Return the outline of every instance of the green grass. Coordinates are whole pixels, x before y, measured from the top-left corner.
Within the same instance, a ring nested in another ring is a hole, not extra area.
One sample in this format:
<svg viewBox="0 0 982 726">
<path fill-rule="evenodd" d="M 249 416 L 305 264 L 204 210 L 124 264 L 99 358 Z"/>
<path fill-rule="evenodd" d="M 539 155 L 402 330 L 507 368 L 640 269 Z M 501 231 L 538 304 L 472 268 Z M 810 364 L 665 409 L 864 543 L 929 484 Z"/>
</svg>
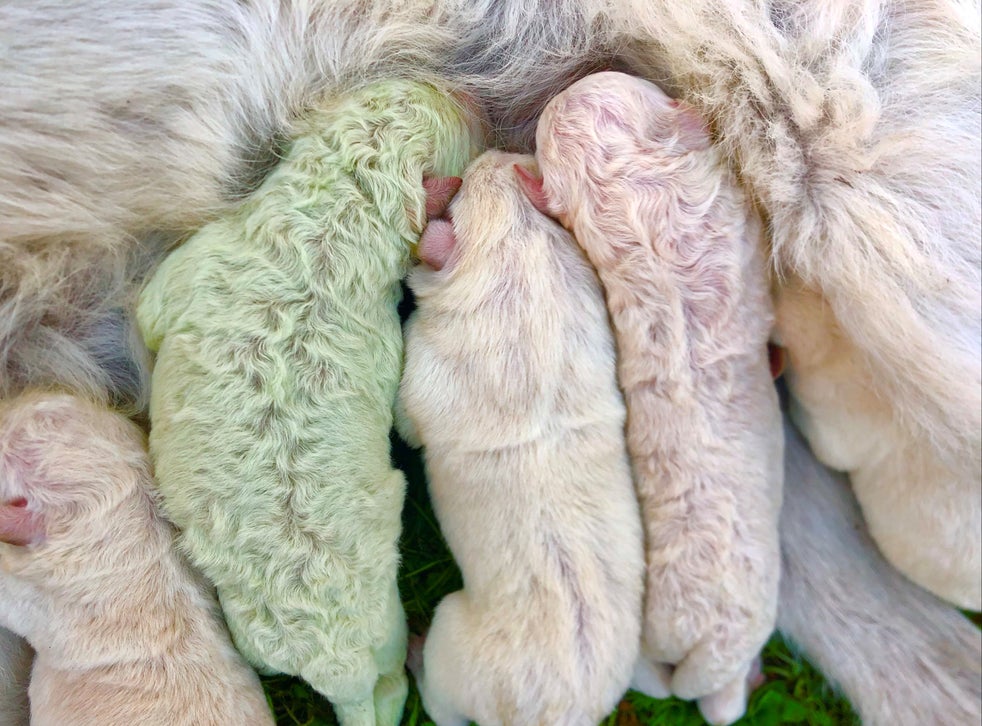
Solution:
<svg viewBox="0 0 982 726">
<path fill-rule="evenodd" d="M 441 537 L 438 525 L 429 504 L 422 467 L 418 456 L 394 438 L 393 451 L 395 462 L 406 473 L 409 484 L 403 518 L 402 559 L 399 583 L 411 631 L 419 632 L 427 626 L 435 606 L 444 595 L 461 587 L 460 575 Z M 769 643 L 764 652 L 764 673 L 768 681 L 753 694 L 746 717 L 739 722 L 744 726 L 776 726 L 780 724 L 801 724 L 805 726 L 825 726 L 860 723 L 848 704 L 834 694 L 814 668 L 791 653 L 778 637 Z M 263 679 L 278 724 L 282 726 L 324 726 L 336 724 L 330 704 L 301 681 L 283 676 Z M 699 726 L 704 723 L 694 704 L 673 699 L 657 701 L 631 691 L 611 715 L 603 721 L 604 726 Z M 425 714 L 416 689 L 412 684 L 403 719 L 402 726 L 426 726 L 433 723 Z"/>
</svg>

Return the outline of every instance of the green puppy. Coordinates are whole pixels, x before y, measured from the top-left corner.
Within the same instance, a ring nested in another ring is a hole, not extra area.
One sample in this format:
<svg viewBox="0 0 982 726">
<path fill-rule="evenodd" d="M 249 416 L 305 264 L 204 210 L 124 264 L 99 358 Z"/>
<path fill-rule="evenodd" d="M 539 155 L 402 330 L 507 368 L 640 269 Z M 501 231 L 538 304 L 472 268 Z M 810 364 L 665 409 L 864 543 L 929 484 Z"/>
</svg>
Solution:
<svg viewBox="0 0 982 726">
<path fill-rule="evenodd" d="M 137 315 L 146 344 L 158 352 L 152 381 L 150 446 L 167 515 L 181 528 L 181 546 L 215 584 L 236 646 L 257 669 L 301 676 L 331 701 L 343 726 L 397 724 L 406 698 L 406 625 L 397 587 L 398 542 L 405 481 L 390 465 L 388 438 L 403 359 L 403 343 L 397 309 L 411 251 L 428 217 L 440 214 L 460 181 L 456 178 L 478 151 L 479 127 L 452 97 L 427 84 L 395 80 L 377 83 L 340 97 L 308 116 L 282 162 L 239 211 L 202 229 L 164 261 L 141 294 Z"/>
</svg>

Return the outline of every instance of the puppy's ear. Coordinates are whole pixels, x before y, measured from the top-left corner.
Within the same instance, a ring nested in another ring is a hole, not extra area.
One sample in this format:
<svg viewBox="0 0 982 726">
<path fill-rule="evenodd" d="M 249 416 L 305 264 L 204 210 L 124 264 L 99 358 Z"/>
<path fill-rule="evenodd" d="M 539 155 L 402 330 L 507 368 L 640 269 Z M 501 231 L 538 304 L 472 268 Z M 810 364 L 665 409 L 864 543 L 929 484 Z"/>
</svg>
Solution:
<svg viewBox="0 0 982 726">
<path fill-rule="evenodd" d="M 550 217 L 555 216 L 549 211 L 548 204 L 543 185 L 543 179 L 519 164 L 513 164 L 516 173 L 519 185 L 528 199 L 539 212 Z"/>
<path fill-rule="evenodd" d="M 420 260 L 435 270 L 441 270 L 447 262 L 457 242 L 452 223 L 445 219 L 436 219 L 429 222 L 420 239 L 417 253 Z"/>
<path fill-rule="evenodd" d="M 684 101 L 674 99 L 669 103 L 676 111 L 675 120 L 679 129 L 679 139 L 687 148 L 701 150 L 708 149 L 712 142 L 711 134 L 707 122 L 695 108 Z"/>
<path fill-rule="evenodd" d="M 36 543 L 43 538 L 44 530 L 43 521 L 40 515 L 29 510 L 27 499 L 17 498 L 0 504 L 0 542 L 20 546 Z"/>
<path fill-rule="evenodd" d="M 428 220 L 433 220 L 444 215 L 449 204 L 453 197 L 460 188 L 463 180 L 459 177 L 430 177 L 423 180 L 423 186 L 426 193 L 426 202 L 425 209 Z"/>
</svg>

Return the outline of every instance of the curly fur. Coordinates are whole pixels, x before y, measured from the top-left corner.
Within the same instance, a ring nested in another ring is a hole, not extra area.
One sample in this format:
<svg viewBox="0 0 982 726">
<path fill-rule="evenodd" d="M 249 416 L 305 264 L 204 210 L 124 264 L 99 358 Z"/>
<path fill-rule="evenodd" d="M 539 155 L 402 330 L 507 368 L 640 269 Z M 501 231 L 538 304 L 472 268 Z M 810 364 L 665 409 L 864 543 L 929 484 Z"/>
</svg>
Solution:
<svg viewBox="0 0 982 726">
<path fill-rule="evenodd" d="M 532 165 L 532 158 L 489 151 L 470 166 L 451 208 L 454 242 L 446 265 L 439 272 L 420 264 L 408 278 L 419 306 L 406 327 L 406 367 L 400 390 L 399 429 L 409 441 L 423 446 L 430 493 L 442 532 L 463 574 L 464 589 L 447 596 L 438 606 L 424 647 L 418 681 L 426 711 L 439 725 L 554 724 L 592 726 L 612 709 L 628 686 L 639 642 L 643 570 L 642 532 L 623 436 L 624 404 L 616 385 L 614 344 L 597 278 L 567 232 L 532 208 L 515 182 L 513 164 Z M 427 256 L 433 222 L 421 242 L 420 255 Z"/>
<path fill-rule="evenodd" d="M 793 274 L 821 294 L 870 373 L 866 382 L 916 436 L 963 456 L 972 455 L 982 434 L 982 299 L 980 292 L 980 220 L 982 167 L 980 21 L 977 2 L 953 0 L 722 3 L 711 0 L 680 4 L 620 1 L 620 27 L 634 38 L 649 37 L 639 52 L 714 124 L 719 140 L 768 216 L 775 269 Z"/>
<path fill-rule="evenodd" d="M 376 74 L 439 74 L 470 89 L 491 112 L 502 144 L 529 151 L 536 116 L 548 99 L 591 68 L 620 64 L 666 85 L 709 117 L 719 142 L 769 215 L 775 267 L 798 275 L 824 295 L 872 370 L 869 381 L 917 433 L 955 451 L 980 438 L 980 202 L 979 7 L 969 0 L 757 1 L 571 0 L 364 0 L 342 3 L 305 0 L 229 3 L 207 0 L 42 2 L 6 2 L 0 10 L 3 94 L 0 108 L 0 355 L 9 356 L 49 309 L 70 314 L 80 293 L 61 286 L 81 271 L 105 266 L 147 229 L 188 232 L 224 208 L 260 177 L 277 139 L 320 91 Z M 30 370 L 0 384 L 8 393 L 35 378 L 77 378 L 71 359 L 53 369 Z M 49 264 L 50 251 L 67 247 L 78 256 Z M 31 279 L 45 280 L 45 297 L 34 297 Z M 29 260 L 27 271 L 6 260 Z"/>
<path fill-rule="evenodd" d="M 207 226 L 165 260 L 142 293 L 136 314 L 147 343 L 157 353 L 150 404 L 150 444 L 167 514 L 181 529 L 181 545 L 216 586 L 236 645 L 257 668 L 301 676 L 333 702 L 343 724 L 397 724 L 405 697 L 405 621 L 395 581 L 404 477 L 390 466 L 388 437 L 402 362 L 402 340 L 397 307 L 411 251 L 426 218 L 423 174 L 459 174 L 475 151 L 473 133 L 454 100 L 432 86 L 392 79 L 340 96 L 309 116 L 306 132 L 294 139 L 284 159 L 255 194 L 236 212 Z"/>
<path fill-rule="evenodd" d="M 883 559 L 866 530 L 845 476 L 829 471 L 814 458 L 800 434 L 786 423 L 785 500 L 781 515 L 781 538 L 783 562 L 778 628 L 845 693 L 866 726 L 943 726 L 978 723 L 982 718 L 982 632 L 958 611 L 908 581 Z"/>
<path fill-rule="evenodd" d="M 781 432 L 777 398 L 771 383 L 766 348 L 772 317 L 759 233 L 742 192 L 719 159 L 697 114 L 673 104 L 655 85 L 618 73 L 599 73 L 578 82 L 551 101 L 538 122 L 537 152 L 548 208 L 569 226 L 600 274 L 617 339 L 619 380 L 627 405 L 627 440 L 647 538 L 647 585 L 643 652 L 652 663 L 675 665 L 670 689 L 685 699 L 705 696 L 746 678 L 747 669 L 774 627 L 778 587 L 777 521 L 781 498 Z"/>
<path fill-rule="evenodd" d="M 223 726 L 227 724 L 273 725 L 261 684 L 231 644 L 212 591 L 175 550 L 173 528 L 158 514 L 144 434 L 125 417 L 84 399 L 58 393 L 30 392 L 4 403 L 0 413 L 0 625 L 26 637 L 36 652 L 30 683 L 31 724 L 41 726 L 141 723 Z"/>
<path fill-rule="evenodd" d="M 848 472 L 871 534 L 888 560 L 916 583 L 959 606 L 979 610 L 982 603 L 982 440 L 953 455 L 912 434 L 909 428 L 893 417 L 894 408 L 868 385 L 869 372 L 861 354 L 843 332 L 824 298 L 814 291 L 786 280 L 776 294 L 777 324 L 774 336 L 789 349 L 790 366 L 785 376 L 792 394 L 791 414 L 821 460 L 839 470 Z"/>
<path fill-rule="evenodd" d="M 292 126 L 325 90 L 344 89 L 375 75 L 426 75 L 433 55 L 449 45 L 427 0 L 358 0 L 347 2 L 257 0 L 238 4 L 215 0 L 135 0 L 121 3 L 92 0 L 68 4 L 56 0 L 16 1 L 0 5 L 0 78 L 5 91 L 0 97 L 0 342 L 0 396 L 12 395 L 28 386 L 56 384 L 91 395 L 122 398 L 135 410 L 144 405 L 145 381 L 134 392 L 129 375 L 146 370 L 139 348 L 124 338 L 115 343 L 118 352 L 108 360 L 90 352 L 85 343 L 89 329 L 114 316 L 102 307 L 132 309 L 133 286 L 125 273 L 132 253 L 148 233 L 160 234 L 165 246 L 234 207 L 265 176 L 283 139 L 293 135 Z M 161 244 L 149 251 L 159 257 Z"/>
</svg>

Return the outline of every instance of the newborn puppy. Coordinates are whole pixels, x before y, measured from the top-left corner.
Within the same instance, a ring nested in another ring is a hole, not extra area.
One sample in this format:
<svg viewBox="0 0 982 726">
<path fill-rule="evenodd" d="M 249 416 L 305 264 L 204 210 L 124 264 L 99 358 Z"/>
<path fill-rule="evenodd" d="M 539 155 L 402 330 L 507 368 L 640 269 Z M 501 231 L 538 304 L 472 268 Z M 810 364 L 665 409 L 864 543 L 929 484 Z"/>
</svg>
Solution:
<svg viewBox="0 0 982 726">
<path fill-rule="evenodd" d="M 158 514 L 143 433 L 125 417 L 83 399 L 63 394 L 30 392 L 0 406 L 0 625 L 25 637 L 37 652 L 29 684 L 32 726 L 103 726 L 107 724 L 166 724 L 192 726 L 260 725 L 273 723 L 259 680 L 231 645 L 211 589 L 174 549 L 173 529 Z"/>
<path fill-rule="evenodd" d="M 447 596 L 437 607 L 416 674 L 424 706 L 439 726 L 479 724 L 592 726 L 611 710 L 628 687 L 639 644 L 643 570 L 642 532 L 623 436 L 625 410 L 616 384 L 614 347 L 600 287 L 587 261 L 566 231 L 534 210 L 521 192 L 513 166 L 531 167 L 531 157 L 488 152 L 472 164 L 450 209 L 453 219 L 430 222 L 419 246 L 420 264 L 408 278 L 418 306 L 406 327 L 406 367 L 400 391 L 399 429 L 408 442 L 423 446 L 430 493 L 441 530 L 463 574 L 464 589 Z"/>
<path fill-rule="evenodd" d="M 977 724 L 982 720 L 982 636 L 977 627 L 955 609 L 910 582 L 885 561 L 870 538 L 845 478 L 828 470 L 817 461 L 798 432 L 786 424 L 785 500 L 781 515 L 783 569 L 777 625 L 830 680 L 842 690 L 867 726 L 907 726 Z"/>
<path fill-rule="evenodd" d="M 29 712 L 27 692 L 33 652 L 25 640 L 8 630 L 0 628 L 0 724 L 7 726 L 27 726 L 29 722 Z"/>
<path fill-rule="evenodd" d="M 459 174 L 474 154 L 479 128 L 461 110 L 458 101 L 430 85 L 394 80 L 372 84 L 334 99 L 310 115 L 307 126 L 263 185 L 237 212 L 207 226 L 165 260 L 142 293 L 136 313 L 148 347 L 158 352 L 152 381 L 150 445 L 167 515 L 179 526 L 184 550 L 215 584 L 236 645 L 257 669 L 300 676 L 329 699 L 344 726 L 398 723 L 407 691 L 405 670 L 406 626 L 396 582 L 404 477 L 390 465 L 389 434 L 402 364 L 402 337 L 397 307 L 414 245 L 429 214 L 440 214 L 459 181 L 445 176 Z"/>
<path fill-rule="evenodd" d="M 744 684 L 750 665 L 774 627 L 779 575 L 778 518 L 781 500 L 782 437 L 779 410 L 768 363 L 767 340 L 773 320 L 758 225 L 733 177 L 725 169 L 700 117 L 644 80 L 612 72 L 591 75 L 550 101 L 537 126 L 537 154 L 543 180 L 525 175 L 526 192 L 538 207 L 560 219 L 573 232 L 600 274 L 617 339 L 619 379 L 627 404 L 627 437 L 647 541 L 647 586 L 642 650 L 650 665 L 645 680 L 671 664 L 671 692 L 687 700 L 723 692 L 703 704 L 704 715 L 713 722 L 732 721 L 743 712 Z"/>
<path fill-rule="evenodd" d="M 818 458 L 831 467 L 848 472 L 871 534 L 886 558 L 915 583 L 963 608 L 982 610 L 982 440 L 965 445 L 963 452 L 950 452 L 942 442 L 912 433 L 909 420 L 897 420 L 892 404 L 876 392 L 862 354 L 844 333 L 823 296 L 792 279 L 785 279 L 776 294 L 777 323 L 774 338 L 787 348 L 790 364 L 785 376 L 792 394 L 791 415 L 810 442 Z"/>
</svg>

